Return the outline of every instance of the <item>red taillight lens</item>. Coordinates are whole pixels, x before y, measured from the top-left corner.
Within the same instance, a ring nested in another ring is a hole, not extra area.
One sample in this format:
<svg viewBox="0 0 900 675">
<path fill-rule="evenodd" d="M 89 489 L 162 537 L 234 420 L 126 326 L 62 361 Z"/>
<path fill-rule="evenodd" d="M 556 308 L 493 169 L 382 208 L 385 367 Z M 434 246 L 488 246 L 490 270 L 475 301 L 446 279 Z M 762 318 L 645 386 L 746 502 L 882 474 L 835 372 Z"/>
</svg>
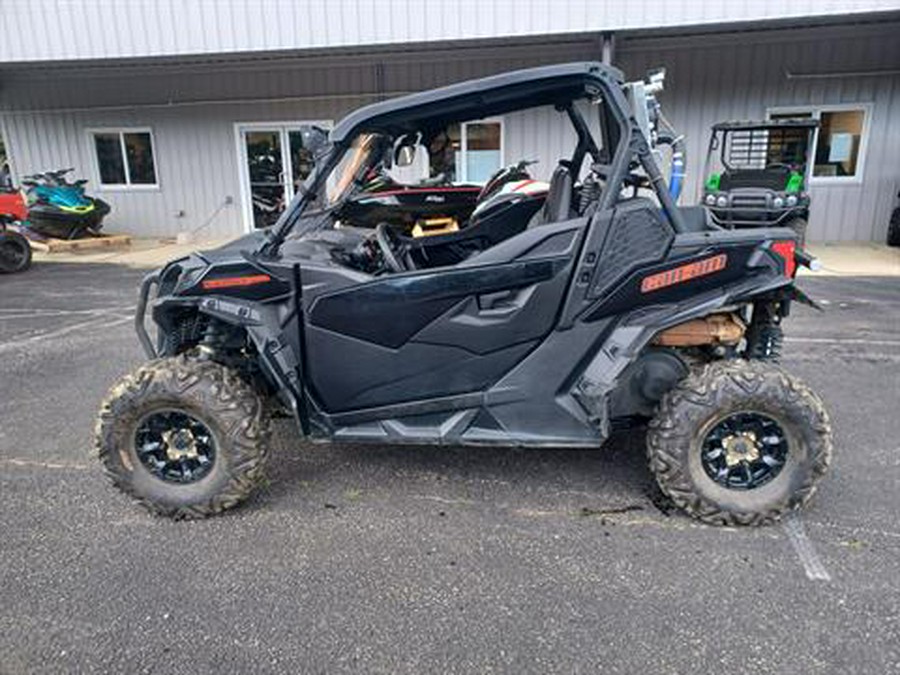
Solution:
<svg viewBox="0 0 900 675">
<path fill-rule="evenodd" d="M 771 245 L 770 250 L 777 254 L 783 260 L 783 265 L 784 275 L 789 278 L 793 278 L 796 272 L 796 262 L 795 257 L 796 243 L 792 240 L 780 240 L 775 242 Z"/>
<path fill-rule="evenodd" d="M 271 277 L 265 274 L 252 275 L 228 277 L 223 277 L 205 280 L 201 283 L 201 287 L 205 290 L 211 290 L 235 287 L 242 287 L 266 283 L 270 281 Z"/>
</svg>

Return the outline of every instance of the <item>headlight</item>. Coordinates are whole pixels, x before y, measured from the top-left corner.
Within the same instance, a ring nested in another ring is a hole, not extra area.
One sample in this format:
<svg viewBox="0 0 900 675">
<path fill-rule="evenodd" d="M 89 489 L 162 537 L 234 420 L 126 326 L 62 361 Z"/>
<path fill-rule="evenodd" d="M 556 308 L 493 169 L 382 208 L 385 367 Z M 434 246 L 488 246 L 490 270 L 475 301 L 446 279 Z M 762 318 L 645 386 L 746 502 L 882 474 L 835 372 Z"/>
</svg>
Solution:
<svg viewBox="0 0 900 675">
<path fill-rule="evenodd" d="M 787 206 L 791 207 L 795 206 L 798 202 L 798 198 L 794 195 L 791 195 L 786 198 L 786 202 Z"/>
<path fill-rule="evenodd" d="M 781 209 L 784 205 L 784 201 L 780 196 L 773 198 L 773 206 L 777 209 Z"/>
<path fill-rule="evenodd" d="M 716 199 L 715 195 L 711 194 L 710 194 L 706 196 L 705 201 L 707 205 L 711 206 L 715 204 L 716 200 Z"/>
<path fill-rule="evenodd" d="M 721 195 L 716 199 L 716 203 L 718 207 L 723 208 L 727 206 L 728 202 L 727 198 L 725 195 Z"/>
</svg>

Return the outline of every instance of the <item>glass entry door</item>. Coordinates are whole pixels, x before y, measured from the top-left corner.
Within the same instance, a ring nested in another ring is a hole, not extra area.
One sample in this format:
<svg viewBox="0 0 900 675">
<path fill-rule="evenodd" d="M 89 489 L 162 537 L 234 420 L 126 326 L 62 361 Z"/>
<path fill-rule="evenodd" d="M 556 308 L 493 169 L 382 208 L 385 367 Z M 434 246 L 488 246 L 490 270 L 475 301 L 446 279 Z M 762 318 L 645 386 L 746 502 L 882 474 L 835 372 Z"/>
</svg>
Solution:
<svg viewBox="0 0 900 675">
<path fill-rule="evenodd" d="M 238 125 L 246 230 L 272 226 L 284 210 L 313 168 L 313 154 L 304 147 L 304 136 L 301 129 L 310 123 L 294 123 L 290 124 L 252 124 Z M 317 126 L 330 126 L 326 123 L 317 122 Z"/>
</svg>

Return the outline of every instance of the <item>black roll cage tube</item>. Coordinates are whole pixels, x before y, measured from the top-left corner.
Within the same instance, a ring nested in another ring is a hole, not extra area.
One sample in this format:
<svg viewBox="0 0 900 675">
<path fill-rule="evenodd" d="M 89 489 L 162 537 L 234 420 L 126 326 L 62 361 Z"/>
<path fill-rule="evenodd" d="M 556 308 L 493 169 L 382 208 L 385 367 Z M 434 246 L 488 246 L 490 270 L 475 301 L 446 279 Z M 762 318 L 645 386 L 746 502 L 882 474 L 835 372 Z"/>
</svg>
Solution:
<svg viewBox="0 0 900 675">
<path fill-rule="evenodd" d="M 578 140 L 576 148 L 570 161 L 572 170 L 578 171 L 582 165 L 585 156 L 589 153 L 595 162 L 599 162 L 603 159 L 601 154 L 583 116 L 575 107 L 571 101 L 561 108 L 566 112 L 566 113 L 577 134 Z"/>
<path fill-rule="evenodd" d="M 600 72 L 595 75 L 597 87 L 586 85 L 584 93 L 592 97 L 601 96 L 619 127 L 619 135 L 615 153 L 609 166 L 611 170 L 607 178 L 607 188 L 602 192 L 600 207 L 606 209 L 613 208 L 626 178 L 631 168 L 632 158 L 636 157 L 639 164 L 644 170 L 665 213 L 675 232 L 682 233 L 687 231 L 676 205 L 666 188 L 664 178 L 654 159 L 648 142 L 632 115 L 624 116 L 623 111 L 629 110 L 629 105 L 619 85 L 606 73 Z M 327 152 L 327 159 L 319 171 L 317 166 L 312 185 L 300 195 L 272 228 L 267 239 L 260 249 L 260 253 L 271 255 L 275 253 L 292 229 L 309 202 L 316 197 L 327 177 L 347 150 L 349 142 L 333 143 Z M 574 126 L 579 139 L 572 161 L 573 168 L 578 166 L 588 152 L 595 158 L 602 156 L 581 114 L 570 100 L 561 106 Z"/>
</svg>

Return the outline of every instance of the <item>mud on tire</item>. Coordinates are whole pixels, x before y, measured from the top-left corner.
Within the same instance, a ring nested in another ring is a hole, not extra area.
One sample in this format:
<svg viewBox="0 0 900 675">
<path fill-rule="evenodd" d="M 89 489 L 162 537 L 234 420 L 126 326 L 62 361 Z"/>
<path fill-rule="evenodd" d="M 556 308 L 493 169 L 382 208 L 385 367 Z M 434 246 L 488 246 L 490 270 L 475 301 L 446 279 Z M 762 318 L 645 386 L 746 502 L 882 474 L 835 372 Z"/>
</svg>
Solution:
<svg viewBox="0 0 900 675">
<path fill-rule="evenodd" d="M 152 512 L 176 518 L 201 518 L 223 511 L 243 501 L 263 479 L 264 465 L 268 451 L 269 427 L 261 399 L 252 388 L 231 371 L 216 363 L 181 357 L 153 361 L 125 377 L 112 388 L 102 405 L 95 429 L 95 450 L 107 475 L 114 485 Z M 212 464 L 198 480 L 182 484 L 170 482 L 154 474 L 138 455 L 136 435 L 144 421 L 161 411 L 182 412 L 199 421 L 210 433 L 216 447 Z"/>
<path fill-rule="evenodd" d="M 810 499 L 830 463 L 832 452 L 832 438 L 829 418 L 821 400 L 809 387 L 774 364 L 743 361 L 726 361 L 706 365 L 694 370 L 662 398 L 657 415 L 648 428 L 647 447 L 650 466 L 662 491 L 679 507 L 690 515 L 708 523 L 723 525 L 761 525 L 776 521 L 785 514 L 800 507 Z M 783 464 L 771 480 L 750 490 L 724 487 L 710 476 L 704 466 L 701 453 L 709 431 L 731 416 L 745 413 L 758 414 L 777 423 L 783 432 L 787 450 Z"/>
</svg>

